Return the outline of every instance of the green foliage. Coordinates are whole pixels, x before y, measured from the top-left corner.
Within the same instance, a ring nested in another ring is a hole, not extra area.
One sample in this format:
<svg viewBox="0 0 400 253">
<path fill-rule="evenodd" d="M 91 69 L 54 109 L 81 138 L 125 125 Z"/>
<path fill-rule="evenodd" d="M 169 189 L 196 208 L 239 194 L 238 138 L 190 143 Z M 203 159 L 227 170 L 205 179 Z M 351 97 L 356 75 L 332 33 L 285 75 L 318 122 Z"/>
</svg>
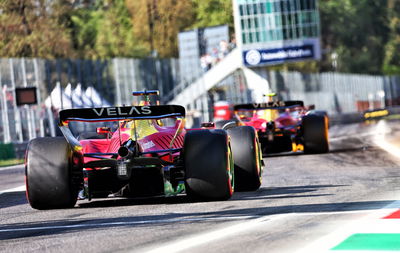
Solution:
<svg viewBox="0 0 400 253">
<path fill-rule="evenodd" d="M 385 47 L 385 57 L 383 67 L 383 73 L 390 75 L 400 75 L 400 1 L 396 0 L 389 0 L 389 8 L 390 28 L 391 32 L 389 41 Z"/>
<path fill-rule="evenodd" d="M 388 40 L 390 31 L 388 25 L 387 15 L 388 11 L 386 0 L 377 1 L 373 0 L 335 0 L 337 1 L 322 0 L 320 2 L 322 42 L 326 54 L 321 65 L 321 70 L 333 70 L 332 63 L 331 54 L 336 53 L 338 57 L 336 70 L 342 72 L 380 74 L 382 65 L 384 60 L 385 51 L 384 46 Z"/>
<path fill-rule="evenodd" d="M 134 37 L 133 28 L 131 21 L 131 16 L 123 0 L 119 1 L 115 1 L 103 14 L 102 19 L 98 23 L 98 33 L 96 37 L 95 49 L 99 57 L 103 58 L 110 57 L 144 57 L 149 53 L 144 46 L 138 42 L 138 40 Z"/>
<path fill-rule="evenodd" d="M 177 34 L 186 28 L 191 26 L 194 17 L 192 0 L 126 0 L 127 6 L 132 16 L 133 31 L 135 36 L 140 39 L 140 43 L 146 47 L 148 53 L 152 53 L 156 52 L 159 57 L 178 57 Z"/>
<path fill-rule="evenodd" d="M 70 18 L 71 20 L 72 35 L 74 47 L 78 54 L 79 55 L 84 55 L 88 58 L 97 58 L 97 52 L 95 51 L 96 39 L 98 34 L 99 24 L 103 17 L 103 12 L 98 10 L 79 9 L 72 14 Z"/>
<path fill-rule="evenodd" d="M 23 0 L 14 1 L 10 0 L 0 0 L 0 7 L 1 11 L 0 20 L 0 56 L 5 57 L 37 57 L 50 58 L 71 56 L 73 53 L 71 46 L 70 36 L 63 17 L 70 9 L 71 5 L 60 0 L 49 3 L 45 1 Z"/>
<path fill-rule="evenodd" d="M 0 143 L 0 160 L 12 159 L 15 158 L 15 153 L 13 144 L 11 143 L 8 144 Z"/>
<path fill-rule="evenodd" d="M 85 58 L 93 59 L 115 57 L 146 57 L 156 51 L 159 57 L 177 57 L 177 34 L 182 30 L 226 24 L 233 28 L 232 0 L 113 0 L 79 1 L 57 0 L 48 1 L 36 0 L 0 0 L 0 57 Z M 400 74 L 400 0 L 319 0 L 321 23 L 321 37 L 323 57 L 320 62 L 303 62 L 286 64 L 273 67 L 306 72 L 325 71 L 377 74 Z M 334 66 L 333 54 L 337 56 Z"/>
<path fill-rule="evenodd" d="M 195 22 L 192 26 L 192 28 L 213 26 L 218 25 L 223 25 L 227 24 L 231 27 L 233 27 L 233 19 L 232 0 L 192 0 L 194 4 L 196 16 Z"/>
</svg>

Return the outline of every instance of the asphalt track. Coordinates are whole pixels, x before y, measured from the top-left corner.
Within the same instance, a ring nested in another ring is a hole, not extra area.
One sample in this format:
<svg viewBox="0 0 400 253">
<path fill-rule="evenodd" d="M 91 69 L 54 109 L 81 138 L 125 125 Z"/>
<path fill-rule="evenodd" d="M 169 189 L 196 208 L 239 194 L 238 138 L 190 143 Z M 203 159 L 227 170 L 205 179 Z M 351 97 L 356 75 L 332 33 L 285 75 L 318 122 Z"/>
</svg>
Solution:
<svg viewBox="0 0 400 253">
<path fill-rule="evenodd" d="M 331 153 L 318 155 L 288 154 L 266 157 L 262 186 L 258 191 L 236 193 L 230 201 L 191 203 L 184 197 L 134 200 L 116 199 L 105 199 L 92 201 L 80 200 L 74 209 L 41 211 L 35 210 L 28 205 L 21 187 L 24 181 L 23 167 L 0 168 L 0 252 L 208 252 L 322 252 L 335 251 L 335 246 L 353 234 L 361 231 L 400 234 L 400 223 L 396 219 L 381 221 L 380 218 L 400 209 L 400 158 L 396 157 L 397 153 L 396 147 L 400 145 L 400 129 L 396 122 L 373 125 L 354 125 L 335 126 L 330 129 Z"/>
</svg>

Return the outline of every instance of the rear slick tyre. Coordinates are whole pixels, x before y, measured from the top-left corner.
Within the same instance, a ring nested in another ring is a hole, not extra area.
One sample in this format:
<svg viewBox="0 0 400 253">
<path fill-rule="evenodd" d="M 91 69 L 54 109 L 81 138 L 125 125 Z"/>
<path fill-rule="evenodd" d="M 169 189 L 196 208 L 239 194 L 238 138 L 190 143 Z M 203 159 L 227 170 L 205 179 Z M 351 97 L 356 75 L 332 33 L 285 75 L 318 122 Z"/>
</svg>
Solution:
<svg viewBox="0 0 400 253">
<path fill-rule="evenodd" d="M 77 200 L 79 188 L 79 170 L 72 166 L 72 152 L 69 145 L 63 137 L 46 137 L 44 138 L 37 138 L 30 141 L 26 155 L 25 176 L 26 174 L 26 192 L 27 198 L 31 206 L 36 209 L 46 209 L 73 208 Z"/>
<path fill-rule="evenodd" d="M 227 134 L 224 130 L 214 129 L 216 130 L 201 130 L 189 132 L 185 135 L 183 156 L 183 160 L 185 168 L 185 176 L 186 192 L 189 198 L 196 200 L 204 200 L 208 201 L 219 200 L 227 200 L 232 196 L 233 190 L 233 162 L 229 144 L 229 140 Z"/>
<path fill-rule="evenodd" d="M 328 117 L 323 115 L 317 114 L 308 114 L 302 118 L 303 137 L 304 141 L 303 146 L 304 144 L 304 153 L 315 154 L 322 153 L 326 153 L 329 151 L 328 130 Z"/>
<path fill-rule="evenodd" d="M 237 127 L 228 129 L 228 133 L 231 139 L 231 143 L 233 156 L 235 167 L 235 191 L 253 191 L 257 190 L 261 186 L 262 158 L 259 142 L 257 138 L 257 134 L 254 128 L 250 126 L 241 126 Z"/>
</svg>

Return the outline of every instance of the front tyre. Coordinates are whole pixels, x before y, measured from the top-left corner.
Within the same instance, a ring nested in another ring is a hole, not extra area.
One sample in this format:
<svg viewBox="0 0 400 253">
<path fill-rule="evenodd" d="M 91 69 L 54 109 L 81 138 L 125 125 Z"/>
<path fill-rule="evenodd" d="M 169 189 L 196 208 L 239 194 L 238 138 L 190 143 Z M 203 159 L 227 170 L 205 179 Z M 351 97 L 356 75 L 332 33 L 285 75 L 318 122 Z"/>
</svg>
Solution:
<svg viewBox="0 0 400 253">
<path fill-rule="evenodd" d="M 31 206 L 36 209 L 45 209 L 72 208 L 75 204 L 77 200 L 81 177 L 81 171 L 72 164 L 72 157 L 73 153 L 65 139 L 61 137 L 46 137 L 44 138 L 37 138 L 30 141 L 26 155 L 25 176 L 26 174 L 26 192 L 27 198 Z"/>
<path fill-rule="evenodd" d="M 233 191 L 233 164 L 228 137 L 225 131 L 217 129 L 213 130 L 207 130 L 190 131 L 185 135 L 183 156 L 183 160 L 185 168 L 185 176 L 186 192 L 189 198 L 204 200 L 225 200 L 231 198 Z"/>
</svg>

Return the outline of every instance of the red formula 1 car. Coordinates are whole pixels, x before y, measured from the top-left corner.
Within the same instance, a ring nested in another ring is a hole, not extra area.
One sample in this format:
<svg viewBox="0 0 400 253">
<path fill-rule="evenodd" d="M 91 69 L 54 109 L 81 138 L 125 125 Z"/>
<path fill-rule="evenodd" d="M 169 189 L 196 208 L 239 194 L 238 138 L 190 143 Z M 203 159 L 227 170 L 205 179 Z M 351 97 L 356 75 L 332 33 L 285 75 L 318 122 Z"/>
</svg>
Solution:
<svg viewBox="0 0 400 253">
<path fill-rule="evenodd" d="M 256 133 L 252 127 L 240 127 L 230 132 L 220 129 L 215 129 L 212 124 L 205 124 L 206 127 L 199 129 L 185 129 L 185 108 L 177 105 L 149 105 L 149 95 L 158 94 L 158 91 L 146 91 L 142 92 L 134 92 L 134 95 L 144 95 L 145 101 L 142 106 L 133 106 L 98 108 L 70 109 L 59 111 L 59 125 L 64 137 L 35 138 L 29 143 L 26 158 L 26 180 L 28 201 L 33 208 L 40 209 L 65 208 L 74 206 L 79 195 L 88 199 L 113 196 L 126 197 L 173 196 L 183 193 L 194 199 L 207 200 L 222 200 L 229 199 L 235 189 L 256 190 L 261 185 L 262 158 L 259 154 L 259 145 Z M 74 122 L 95 125 L 97 132 L 76 133 L 70 129 Z"/>
<path fill-rule="evenodd" d="M 302 150 L 306 153 L 323 153 L 328 152 L 329 148 L 328 137 L 328 118 L 326 112 L 321 111 L 309 110 L 309 108 L 305 107 L 302 101 L 271 101 L 273 102 L 234 105 L 234 110 L 236 125 L 252 126 L 256 129 L 259 137 L 263 153 L 264 154 Z"/>
</svg>

